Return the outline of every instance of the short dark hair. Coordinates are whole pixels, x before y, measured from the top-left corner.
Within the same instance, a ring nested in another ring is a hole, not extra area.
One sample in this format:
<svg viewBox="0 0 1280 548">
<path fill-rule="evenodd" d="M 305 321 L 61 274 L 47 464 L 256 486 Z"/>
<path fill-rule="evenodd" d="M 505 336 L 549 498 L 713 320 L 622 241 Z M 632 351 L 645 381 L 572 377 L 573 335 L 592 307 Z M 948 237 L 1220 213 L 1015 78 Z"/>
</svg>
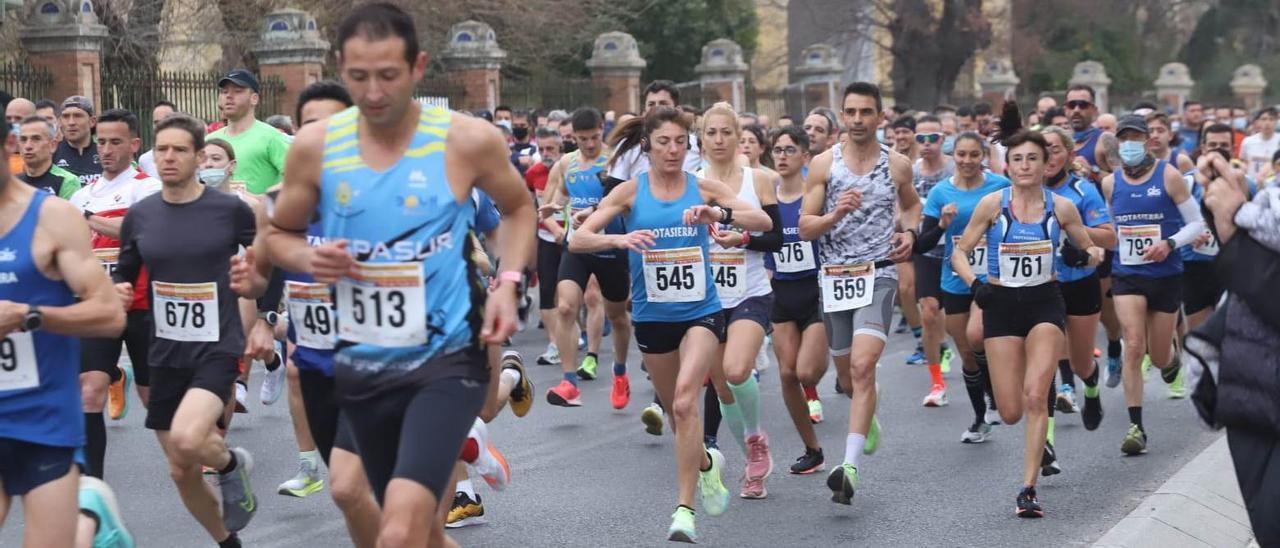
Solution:
<svg viewBox="0 0 1280 548">
<path fill-rule="evenodd" d="M 779 116 L 778 121 L 780 121 L 784 119 L 789 120 L 791 120 L 794 124 L 794 119 L 791 115 L 787 114 L 782 114 L 784 115 Z"/>
<path fill-rule="evenodd" d="M 2 123 L 4 124 L 0 124 L 0 143 L 3 143 L 7 138 L 9 134 L 10 129 L 10 125 L 6 123 Z"/>
<path fill-rule="evenodd" d="M 1002 144 L 1006 147 L 1005 156 L 1006 163 L 1007 163 L 1008 155 L 1015 147 L 1028 143 L 1032 143 L 1038 146 L 1047 157 L 1049 146 L 1043 134 L 1040 132 L 1022 128 L 1009 137 L 1003 140 Z"/>
<path fill-rule="evenodd" d="M 670 80 L 659 79 L 651 82 L 645 87 L 641 95 L 642 99 L 651 94 L 666 91 L 670 96 L 674 104 L 679 106 L 680 102 L 680 93 L 674 82 Z"/>
<path fill-rule="evenodd" d="M 554 138 L 560 141 L 562 138 L 558 131 L 554 130 L 549 127 L 543 126 L 545 127 L 538 127 L 535 132 L 535 139 Z"/>
<path fill-rule="evenodd" d="M 1200 142 L 1203 143 L 1207 135 L 1211 133 L 1228 133 L 1234 135 L 1235 131 L 1232 127 L 1224 123 L 1219 122 L 1215 122 L 1204 127 L 1204 128 L 1201 134 L 1201 138 Z"/>
<path fill-rule="evenodd" d="M 816 107 L 809 112 L 809 115 L 817 115 L 822 117 L 828 122 L 828 133 L 831 134 L 836 132 L 839 128 L 838 118 L 835 112 L 831 109 L 827 107 Z"/>
<path fill-rule="evenodd" d="M 1054 107 L 1049 109 L 1045 112 L 1042 120 L 1040 121 L 1043 123 L 1047 123 L 1055 117 L 1066 116 L 1065 111 L 1062 107 Z"/>
<path fill-rule="evenodd" d="M 1254 122 L 1261 118 L 1265 114 L 1269 114 L 1273 117 L 1277 117 L 1277 108 L 1270 106 L 1262 108 L 1258 111 L 1254 117 Z"/>
<path fill-rule="evenodd" d="M 177 129 L 185 131 L 191 135 L 194 149 L 198 151 L 204 148 L 205 144 L 205 127 L 204 123 L 186 114 L 176 113 L 165 118 L 158 123 L 155 131 L 157 135 L 162 131 L 168 129 Z"/>
<path fill-rule="evenodd" d="M 524 109 L 512 111 L 512 119 L 522 118 L 528 121 L 532 120 L 533 116 L 531 111 Z"/>
<path fill-rule="evenodd" d="M 100 114 L 97 121 L 98 126 L 104 123 L 117 122 L 121 122 L 126 124 L 130 137 L 139 137 L 140 133 L 139 128 L 140 124 L 136 115 L 128 110 L 116 108 L 117 109 L 110 109 Z"/>
<path fill-rule="evenodd" d="M 353 106 L 353 101 L 347 89 L 339 82 L 332 80 L 322 80 L 310 84 L 300 92 L 297 103 L 295 120 L 301 125 L 302 121 L 302 109 L 309 102 L 317 100 L 335 100 L 349 107 Z"/>
<path fill-rule="evenodd" d="M 154 109 L 162 106 L 166 106 L 176 111 L 178 110 L 176 105 L 172 102 L 168 100 L 159 100 L 153 105 L 152 109 Z"/>
<path fill-rule="evenodd" d="M 971 118 L 974 117 L 974 111 L 972 107 L 968 106 L 961 106 L 956 110 L 955 115 L 958 117 L 967 117 Z"/>
<path fill-rule="evenodd" d="M 1203 108 L 1203 103 L 1197 100 L 1185 100 L 1182 106 L 1183 111 L 1192 106 L 1202 106 Z"/>
<path fill-rule="evenodd" d="M 917 122 L 913 117 L 904 115 L 892 121 L 890 125 L 890 129 L 897 129 L 901 128 L 908 129 L 913 132 L 915 131 Z"/>
<path fill-rule="evenodd" d="M 339 54 L 343 49 L 347 41 L 357 36 L 361 36 L 369 40 L 381 40 L 390 37 L 400 38 L 404 43 L 404 58 L 411 65 L 415 62 L 420 51 L 415 24 L 410 16 L 398 6 L 384 2 L 378 2 L 362 5 L 356 8 L 343 19 L 338 28 L 336 41 Z"/>
<path fill-rule="evenodd" d="M 986 102 L 980 102 L 973 105 L 972 110 L 975 116 L 986 115 L 991 115 L 993 112 L 991 104 Z"/>
<path fill-rule="evenodd" d="M 774 130 L 771 135 L 770 140 L 770 147 L 775 146 L 780 138 L 784 136 L 788 137 L 800 148 L 806 152 L 810 150 L 811 143 L 806 132 L 800 127 L 794 124 L 789 126 L 784 126 Z"/>
<path fill-rule="evenodd" d="M 873 83 L 857 81 L 849 84 L 844 90 L 842 97 L 842 106 L 844 100 L 850 95 L 855 95 L 871 97 L 874 99 L 875 107 L 878 112 L 883 110 L 882 96 L 879 87 Z"/>
<path fill-rule="evenodd" d="M 214 138 L 206 141 L 203 148 L 212 145 L 223 149 L 227 153 L 228 159 L 234 161 L 236 158 L 234 148 L 228 141 L 218 138 Z"/>
<path fill-rule="evenodd" d="M 1140 101 L 1133 106 L 1133 110 L 1149 109 L 1154 111 L 1158 111 L 1159 107 L 1155 104 L 1149 101 Z"/>
<path fill-rule="evenodd" d="M 921 124 L 929 122 L 941 124 L 941 119 L 935 115 L 929 114 L 925 114 L 915 121 L 917 127 Z"/>
<path fill-rule="evenodd" d="M 581 107 L 573 112 L 570 121 L 573 131 L 584 131 L 603 128 L 604 116 L 596 109 L 592 107 Z"/>
<path fill-rule="evenodd" d="M 1067 92 L 1068 94 L 1073 91 L 1087 91 L 1090 95 L 1090 100 L 1091 102 L 1096 100 L 1096 93 L 1094 89 L 1090 86 L 1083 84 L 1073 84 L 1068 87 Z"/>
<path fill-rule="evenodd" d="M 41 99 L 35 102 L 35 110 L 38 110 L 50 108 L 54 110 L 55 115 L 60 114 L 60 109 L 59 105 L 55 102 L 49 99 Z"/>
<path fill-rule="evenodd" d="M 511 107 L 507 105 L 499 105 L 494 109 L 494 113 L 501 111 L 505 111 L 509 113 L 513 111 L 512 107 Z"/>
</svg>

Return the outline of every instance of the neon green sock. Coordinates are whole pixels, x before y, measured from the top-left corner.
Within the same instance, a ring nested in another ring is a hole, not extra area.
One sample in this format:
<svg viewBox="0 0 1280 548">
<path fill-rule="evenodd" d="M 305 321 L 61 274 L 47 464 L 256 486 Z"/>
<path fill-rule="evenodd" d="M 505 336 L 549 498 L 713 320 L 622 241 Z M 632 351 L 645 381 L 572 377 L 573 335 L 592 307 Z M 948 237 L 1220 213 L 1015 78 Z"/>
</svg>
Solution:
<svg viewBox="0 0 1280 548">
<path fill-rule="evenodd" d="M 1050 444 L 1054 444 L 1055 418 L 1053 417 L 1049 417 L 1047 426 L 1046 441 Z"/>
<path fill-rule="evenodd" d="M 1084 393 L 1087 398 L 1098 398 L 1100 394 L 1100 389 L 1098 385 L 1091 386 L 1085 385 L 1084 389 Z"/>
<path fill-rule="evenodd" d="M 744 436 L 749 437 L 760 433 L 759 424 L 759 411 L 758 407 L 759 395 L 758 383 L 753 375 L 748 375 L 747 380 L 738 385 L 729 384 L 729 386 L 740 409 L 742 420 Z"/>
</svg>

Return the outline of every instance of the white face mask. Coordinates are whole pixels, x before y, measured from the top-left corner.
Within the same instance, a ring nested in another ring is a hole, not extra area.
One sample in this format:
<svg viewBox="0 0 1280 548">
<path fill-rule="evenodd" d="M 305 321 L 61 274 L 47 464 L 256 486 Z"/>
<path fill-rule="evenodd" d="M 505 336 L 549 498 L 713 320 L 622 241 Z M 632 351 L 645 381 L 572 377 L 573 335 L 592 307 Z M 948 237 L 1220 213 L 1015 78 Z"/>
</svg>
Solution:
<svg viewBox="0 0 1280 548">
<path fill-rule="evenodd" d="M 198 179 L 207 186 L 220 186 L 225 182 L 227 174 L 225 168 L 207 168 L 198 170 Z"/>
</svg>

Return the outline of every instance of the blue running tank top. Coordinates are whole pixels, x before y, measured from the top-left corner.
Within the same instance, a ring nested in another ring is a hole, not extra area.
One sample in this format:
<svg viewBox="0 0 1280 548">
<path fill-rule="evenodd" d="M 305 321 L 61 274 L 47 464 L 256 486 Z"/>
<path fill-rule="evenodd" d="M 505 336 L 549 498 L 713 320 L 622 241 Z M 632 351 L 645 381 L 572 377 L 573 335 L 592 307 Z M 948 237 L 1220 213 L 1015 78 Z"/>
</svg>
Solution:
<svg viewBox="0 0 1280 548">
<path fill-rule="evenodd" d="M 1097 128 L 1091 128 L 1082 132 L 1076 132 L 1074 135 L 1074 141 L 1082 144 L 1076 151 L 1076 155 L 1084 159 L 1096 174 L 1098 170 L 1098 164 L 1096 156 L 1096 147 L 1098 140 L 1102 134 L 1102 130 Z"/>
<path fill-rule="evenodd" d="M 1119 241 L 1119 248 L 1113 258 L 1113 271 L 1116 275 L 1161 278 L 1180 274 L 1182 270 L 1182 256 L 1178 253 L 1172 253 L 1163 261 L 1157 263 L 1135 264 L 1126 264 L 1125 256 L 1135 256 L 1143 246 L 1156 244 L 1177 232 L 1183 221 L 1176 205 L 1166 192 L 1164 181 L 1165 161 L 1161 160 L 1156 162 L 1153 173 L 1147 181 L 1141 184 L 1129 184 L 1122 171 L 1115 172 L 1111 201 L 1112 214 L 1115 220 Z"/>
<path fill-rule="evenodd" d="M 31 332 L 14 332 L 0 339 L 0 418 L 0 437 L 49 446 L 79 448 L 84 442 L 84 426 L 79 387 L 80 339 L 41 331 Z M 39 269 L 32 255 L 32 244 L 42 204 L 51 194 L 35 191 L 26 211 L 16 225 L 6 234 L 0 236 L 0 299 L 30 305 L 57 307 L 68 306 L 75 302 L 75 296 L 65 282 L 49 279 Z"/>
<path fill-rule="evenodd" d="M 923 215 L 941 219 L 943 208 L 952 203 L 957 205 L 957 213 L 944 232 L 942 245 L 944 249 L 940 285 L 942 291 L 955 295 L 970 295 L 970 289 L 955 272 L 950 261 L 955 245 L 963 234 L 979 202 L 987 195 L 1009 187 L 1011 183 L 1007 178 L 984 170 L 982 184 L 976 188 L 964 189 L 957 186 L 953 174 L 931 189 L 923 208 Z M 971 268 L 976 277 L 985 282 L 986 278 L 986 270 L 982 266 L 986 261 L 986 247 L 981 246 L 981 240 L 967 258 Z"/>
<path fill-rule="evenodd" d="M 337 319 L 332 304 L 332 286 L 316 284 L 311 274 L 286 272 L 285 277 L 289 317 L 287 339 L 296 346 L 291 358 L 298 370 L 318 371 L 330 377 L 333 373 L 334 347 L 336 343 Z M 310 246 L 317 247 L 324 243 L 321 223 L 315 222 L 308 227 L 307 240 Z"/>
<path fill-rule="evenodd" d="M 705 204 L 700 194 L 696 176 L 686 172 L 686 188 L 683 196 L 671 201 L 660 200 L 652 194 L 649 173 L 639 174 L 633 206 L 625 218 L 626 225 L 633 230 L 650 230 L 655 236 L 655 245 L 643 254 L 630 251 L 629 262 L 632 292 L 632 316 L 635 322 L 678 322 L 694 320 L 720 311 L 721 305 L 712 276 L 708 254 L 709 231 L 707 225 L 683 225 L 682 212 L 691 207 Z"/>
<path fill-rule="evenodd" d="M 458 201 L 446 179 L 445 148 L 452 112 L 438 107 L 421 107 L 415 135 L 402 157 L 384 172 L 365 165 L 358 151 L 358 110 L 353 107 L 329 119 L 325 140 L 319 205 L 323 238 L 349 240 L 349 250 L 356 261 L 353 272 L 335 285 L 338 337 L 334 374 L 393 380 L 411 374 L 435 358 L 474 346 L 482 317 L 484 292 L 470 257 L 469 233 L 475 220 L 475 203 L 469 196 Z"/>
<path fill-rule="evenodd" d="M 1108 224 L 1112 221 L 1111 216 L 1106 204 L 1096 186 L 1072 174 L 1068 173 L 1064 182 L 1058 186 L 1049 188 L 1053 193 L 1066 198 L 1074 204 L 1079 212 L 1084 226 L 1092 228 Z M 1095 272 L 1095 267 L 1073 267 L 1066 265 L 1059 254 L 1055 260 L 1055 269 L 1058 282 L 1071 282 L 1086 278 Z"/>
<path fill-rule="evenodd" d="M 784 202 L 780 200 L 777 203 L 779 210 L 783 236 L 783 243 L 781 251 L 765 254 L 765 267 L 774 273 L 774 279 L 791 280 L 815 278 L 818 274 L 818 267 L 821 263 L 818 259 L 814 242 L 801 240 L 798 231 L 798 224 L 803 198 L 799 198 L 792 202 Z"/>
<path fill-rule="evenodd" d="M 1053 280 L 1054 262 L 1061 238 L 1061 232 L 1054 211 L 1054 194 L 1047 189 L 1042 189 L 1045 206 L 1042 217 L 1036 223 L 1025 223 L 1018 221 L 1011 208 L 1012 187 L 1001 190 L 1001 210 L 996 220 L 987 231 L 987 247 L 988 279 L 1000 280 L 1002 285 L 1014 287 L 1040 285 Z M 1023 284 L 1000 274 L 1003 261 L 1007 273 L 1014 272 Z"/>
<path fill-rule="evenodd" d="M 599 175 L 604 172 L 608 161 L 608 156 L 604 154 L 599 155 L 594 162 L 584 168 L 581 164 L 582 158 L 578 150 L 565 156 L 566 167 L 564 178 L 564 185 L 569 198 L 568 203 L 571 215 L 588 208 L 598 205 L 604 196 L 604 189 Z M 625 234 L 622 219 L 616 218 L 605 227 L 604 234 Z M 610 258 L 617 256 L 618 251 L 611 250 L 592 254 L 599 257 Z M 572 232 L 568 237 L 572 239 Z"/>
</svg>

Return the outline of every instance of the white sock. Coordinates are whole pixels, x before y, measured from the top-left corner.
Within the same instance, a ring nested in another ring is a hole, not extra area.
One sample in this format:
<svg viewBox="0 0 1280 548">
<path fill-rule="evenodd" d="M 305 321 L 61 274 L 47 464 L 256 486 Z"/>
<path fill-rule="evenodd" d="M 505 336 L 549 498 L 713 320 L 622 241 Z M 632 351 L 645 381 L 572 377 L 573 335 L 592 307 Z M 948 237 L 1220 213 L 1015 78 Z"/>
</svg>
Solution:
<svg viewBox="0 0 1280 548">
<path fill-rule="evenodd" d="M 464 493 L 474 500 L 476 495 L 470 479 L 466 479 L 458 482 L 457 483 L 456 491 Z"/>
<path fill-rule="evenodd" d="M 502 377 L 509 379 L 512 384 L 514 385 L 519 383 L 521 379 L 520 373 L 517 369 L 511 368 L 506 368 L 501 372 Z"/>
<path fill-rule="evenodd" d="M 866 436 L 861 434 L 849 433 L 846 440 L 846 450 L 844 460 L 844 464 L 852 464 L 856 469 L 858 466 L 858 458 L 861 454 L 866 440 Z"/>
<path fill-rule="evenodd" d="M 310 451 L 300 452 L 299 455 L 300 460 L 305 460 L 314 468 L 318 468 L 320 460 L 320 456 L 317 450 L 312 450 Z"/>
</svg>

